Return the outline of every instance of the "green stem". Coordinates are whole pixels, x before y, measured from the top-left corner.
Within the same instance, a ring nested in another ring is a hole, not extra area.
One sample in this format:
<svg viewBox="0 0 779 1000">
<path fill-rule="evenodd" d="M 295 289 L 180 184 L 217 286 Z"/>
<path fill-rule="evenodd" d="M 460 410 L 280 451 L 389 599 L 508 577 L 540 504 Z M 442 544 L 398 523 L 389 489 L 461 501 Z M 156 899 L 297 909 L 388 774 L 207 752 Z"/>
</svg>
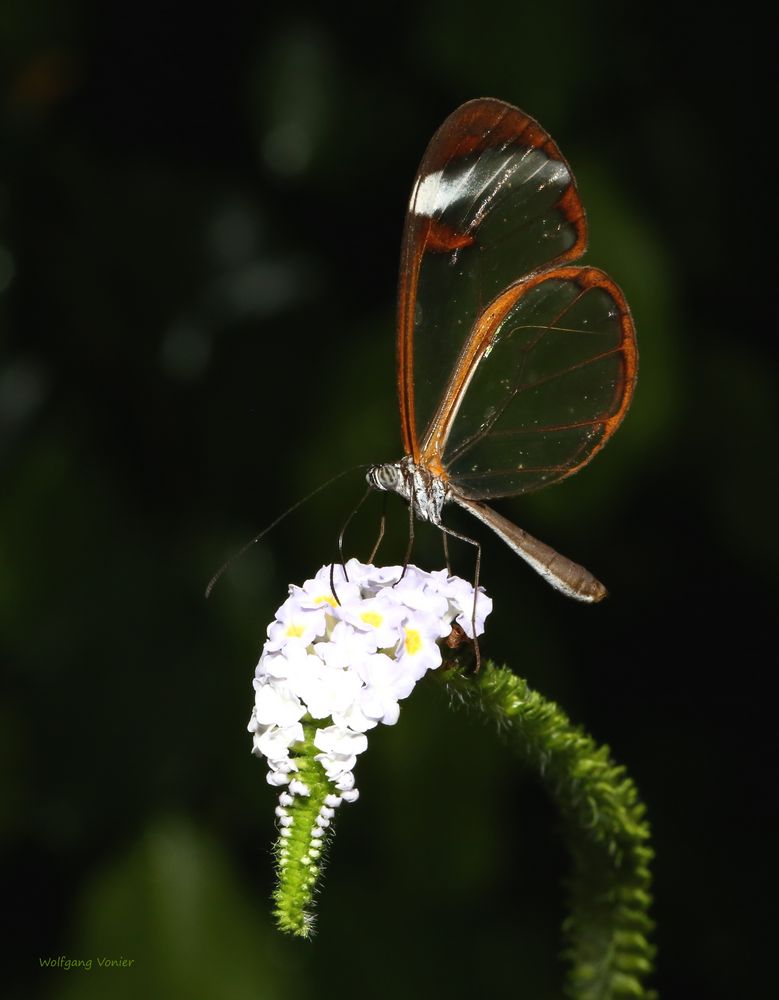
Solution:
<svg viewBox="0 0 779 1000">
<path fill-rule="evenodd" d="M 593 739 L 572 724 L 559 707 L 528 688 L 527 683 L 507 669 L 486 662 L 478 675 L 468 674 L 459 667 L 439 673 L 454 701 L 476 710 L 496 722 L 508 742 L 537 771 L 551 793 L 563 817 L 573 868 L 568 887 L 570 914 L 565 923 L 566 955 L 570 963 L 566 995 L 577 1000 L 622 1000 L 627 997 L 649 1000 L 657 995 L 644 985 L 651 972 L 655 948 L 647 939 L 654 925 L 649 915 L 652 849 L 649 842 L 649 829 L 635 785 L 622 767 L 613 763 L 607 746 L 597 747 Z"/>
<path fill-rule="evenodd" d="M 317 819 L 326 799 L 334 790 L 321 765 L 313 758 L 318 752 L 313 741 L 317 726 L 307 719 L 303 723 L 305 740 L 292 755 L 298 767 L 295 777 L 309 788 L 309 795 L 295 795 L 292 803 L 286 806 L 286 815 L 292 819 L 288 837 L 280 835 L 275 846 L 278 880 L 273 896 L 275 906 L 274 913 L 279 929 L 300 937 L 308 937 L 313 933 L 314 919 L 311 909 L 312 900 L 323 865 L 322 853 L 330 832 L 329 828 L 324 837 L 313 837 L 312 832 L 316 827 Z"/>
</svg>

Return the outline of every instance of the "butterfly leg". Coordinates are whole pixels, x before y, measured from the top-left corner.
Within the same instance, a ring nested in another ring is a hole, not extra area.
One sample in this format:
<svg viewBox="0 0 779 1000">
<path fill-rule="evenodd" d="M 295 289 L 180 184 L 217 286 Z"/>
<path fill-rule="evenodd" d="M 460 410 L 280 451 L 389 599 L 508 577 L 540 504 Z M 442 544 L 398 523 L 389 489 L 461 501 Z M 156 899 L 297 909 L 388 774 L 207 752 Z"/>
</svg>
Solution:
<svg viewBox="0 0 779 1000">
<path fill-rule="evenodd" d="M 475 673 L 479 672 L 481 664 L 480 648 L 476 631 L 476 604 L 479 585 L 482 547 L 479 541 L 457 532 L 439 523 L 438 526 L 442 532 L 445 540 L 444 544 L 446 549 L 446 537 L 451 536 L 472 545 L 476 548 L 476 557 L 474 577 L 474 596 L 471 619 L 475 659 Z M 448 567 L 448 550 L 447 552 L 447 569 Z"/>
<path fill-rule="evenodd" d="M 412 504 L 409 502 L 409 538 L 406 551 L 404 558 L 402 573 L 393 586 L 400 582 L 404 578 L 410 561 L 414 542 L 414 513 Z"/>
<path fill-rule="evenodd" d="M 368 564 L 373 564 L 375 558 L 385 533 L 386 517 L 386 506 L 387 494 L 383 494 L 383 506 L 378 537 L 375 543 L 368 559 Z"/>
<path fill-rule="evenodd" d="M 442 537 L 445 561 L 445 563 L 448 575 L 452 576 L 447 536 L 446 532 L 442 532 Z"/>
</svg>

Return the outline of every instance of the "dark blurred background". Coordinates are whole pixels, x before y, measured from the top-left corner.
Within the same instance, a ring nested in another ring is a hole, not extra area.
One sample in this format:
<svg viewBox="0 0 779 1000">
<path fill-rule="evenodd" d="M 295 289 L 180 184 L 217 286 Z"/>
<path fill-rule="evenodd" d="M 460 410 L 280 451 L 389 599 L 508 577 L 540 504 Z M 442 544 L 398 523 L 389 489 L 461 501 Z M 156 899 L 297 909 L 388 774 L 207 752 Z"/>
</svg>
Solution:
<svg viewBox="0 0 779 1000">
<path fill-rule="evenodd" d="M 520 673 L 612 749 L 640 786 L 655 833 L 658 987 L 665 998 L 765 996 L 776 806 L 768 752 L 774 724 L 771 654 L 760 649 L 778 564 L 773 467 L 777 427 L 763 261 L 774 207 L 762 116 L 760 24 L 619 3 L 391 4 L 337 16 L 316 5 L 109 3 L 7 0 L 0 8 L 0 618 L 4 957 L 0 993 L 11 998 L 272 998 L 508 995 L 540 1000 L 560 997 L 564 853 L 554 810 L 536 779 L 503 754 L 491 730 L 448 710 L 439 690 L 423 686 L 404 707 L 397 727 L 376 732 L 357 772 L 363 798 L 341 812 L 312 943 L 283 939 L 270 922 L 274 794 L 250 751 L 251 679 L 266 627 L 291 580 L 300 582 L 333 557 L 336 534 L 363 488 L 359 471 L 310 501 L 233 566 L 206 603 L 203 586 L 220 563 L 258 530 L 337 470 L 401 455 L 394 389 L 394 303 L 401 224 L 415 169 L 431 133 L 462 100 L 491 94 L 517 104 L 545 124 L 573 165 L 591 225 L 589 261 L 607 269 L 625 290 L 637 323 L 642 366 L 634 406 L 612 444 L 584 473 L 535 497 L 498 504 L 503 512 L 604 579 L 612 597 L 596 609 L 565 601 L 493 539 L 484 537 L 483 581 L 496 603 L 483 651 Z M 134 957 L 132 971 L 40 970 L 39 957 Z M 350 550 L 366 556 L 381 507 L 374 497 L 349 532 Z M 420 528 L 416 562 L 433 569 L 442 563 L 437 533 Z M 396 501 L 384 559 L 401 559 L 406 511 Z M 454 550 L 455 569 L 470 578 L 473 553 Z"/>
</svg>

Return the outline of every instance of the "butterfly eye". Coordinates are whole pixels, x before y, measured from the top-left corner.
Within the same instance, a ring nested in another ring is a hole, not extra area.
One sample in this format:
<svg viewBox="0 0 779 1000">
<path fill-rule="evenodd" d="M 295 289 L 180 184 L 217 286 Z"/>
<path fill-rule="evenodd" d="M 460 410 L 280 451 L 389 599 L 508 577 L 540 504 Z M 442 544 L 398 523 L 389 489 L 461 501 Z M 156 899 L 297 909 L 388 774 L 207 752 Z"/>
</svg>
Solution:
<svg viewBox="0 0 779 1000">
<path fill-rule="evenodd" d="M 391 491 L 400 492 L 403 482 L 403 477 L 398 466 L 392 463 L 372 467 L 367 474 L 366 478 L 369 483 L 379 490 L 384 491 Z"/>
</svg>

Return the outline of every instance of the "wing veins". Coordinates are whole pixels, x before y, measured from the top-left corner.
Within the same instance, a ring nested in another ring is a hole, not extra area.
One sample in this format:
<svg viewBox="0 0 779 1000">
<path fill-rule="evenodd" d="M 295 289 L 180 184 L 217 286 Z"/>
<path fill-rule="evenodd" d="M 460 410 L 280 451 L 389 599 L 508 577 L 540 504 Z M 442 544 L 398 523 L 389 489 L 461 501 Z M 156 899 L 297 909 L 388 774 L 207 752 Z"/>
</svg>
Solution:
<svg viewBox="0 0 779 1000">
<path fill-rule="evenodd" d="M 479 429 L 478 439 L 468 442 L 469 448 L 479 439 L 489 433 L 491 429 L 504 412 L 509 403 L 519 394 L 546 384 L 573 372 L 580 370 L 595 362 L 602 360 L 620 352 L 621 345 L 597 355 L 574 364 L 531 382 L 519 385 L 514 388 L 504 404 L 492 420 L 489 427 Z M 468 449 L 461 446 L 450 458 L 450 462 L 460 457 Z"/>
<path fill-rule="evenodd" d="M 574 451 L 567 462 L 556 465 L 546 466 L 512 466 L 494 469 L 481 473 L 468 473 L 455 477 L 454 484 L 466 483 L 477 480 L 484 480 L 510 474 L 518 474 L 557 473 L 566 471 L 570 472 L 571 468 L 575 466 L 575 462 L 588 442 L 584 440 Z M 547 483 L 543 483 L 538 486 L 547 485 Z M 529 492 L 521 490 L 516 492 Z"/>
<path fill-rule="evenodd" d="M 507 408 L 520 392 L 543 383 L 537 382 L 522 386 L 520 380 L 493 416 L 491 420 L 483 425 L 460 445 L 448 459 L 448 464 L 458 459 L 479 441 L 488 435 L 495 424 L 503 415 Z M 580 287 L 579 292 L 572 301 L 564 306 L 548 326 L 540 327 L 538 335 L 527 347 L 522 350 L 522 359 L 517 378 L 521 380 L 528 357 L 547 333 L 554 329 L 559 320 L 578 303 L 589 289 Z M 558 375 L 566 374 L 565 370 Z M 559 377 L 554 375 L 549 378 Z"/>
<path fill-rule="evenodd" d="M 538 427 L 530 427 L 493 431 L 491 436 L 503 438 L 527 434 L 534 434 L 553 433 L 566 430 L 571 430 L 579 428 L 592 427 L 604 424 L 608 418 L 606 417 L 598 417 L 590 420 L 579 421 Z"/>
<path fill-rule="evenodd" d="M 521 385 L 516 389 L 517 393 L 526 391 L 530 389 L 538 387 L 563 376 L 584 368 L 593 363 L 604 359 L 621 352 L 621 345 L 617 346 L 592 357 L 573 364 L 565 368 L 532 382 Z"/>
<path fill-rule="evenodd" d="M 593 328 L 589 330 L 577 328 L 569 328 L 555 325 L 551 325 L 543 328 L 545 332 L 553 332 L 579 334 L 586 336 L 599 336 L 603 334 Z M 539 324 L 529 324 L 519 324 L 513 327 L 508 335 L 518 330 L 532 329 L 537 327 Z M 616 314 L 607 318 L 617 318 Z"/>
</svg>

